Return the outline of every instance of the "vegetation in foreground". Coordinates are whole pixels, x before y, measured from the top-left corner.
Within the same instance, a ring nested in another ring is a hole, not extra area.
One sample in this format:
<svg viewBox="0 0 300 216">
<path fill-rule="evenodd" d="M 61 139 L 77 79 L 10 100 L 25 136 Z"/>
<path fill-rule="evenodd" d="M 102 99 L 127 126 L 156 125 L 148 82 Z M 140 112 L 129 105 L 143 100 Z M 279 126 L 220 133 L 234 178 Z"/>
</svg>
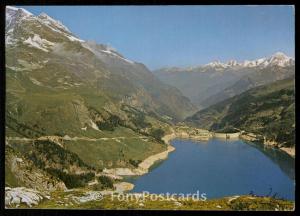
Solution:
<svg viewBox="0 0 300 216">
<path fill-rule="evenodd" d="M 87 193 L 81 190 L 66 192 L 53 192 L 51 195 L 52 199 L 43 201 L 34 208 L 60 208 L 83 209 L 136 209 L 143 210 L 150 209 L 194 210 L 231 210 L 235 211 L 256 210 L 285 211 L 290 211 L 294 209 L 294 203 L 290 201 L 275 199 L 271 197 L 260 197 L 247 195 L 241 196 L 226 197 L 218 199 L 213 199 L 204 201 L 202 200 L 194 200 L 190 199 L 186 200 L 182 200 L 179 198 L 166 199 L 162 200 L 151 200 L 149 195 L 144 198 L 141 197 L 136 199 L 132 198 L 125 201 L 124 196 L 126 193 L 120 196 L 120 200 L 118 200 L 118 194 L 115 194 L 113 198 L 112 198 L 111 194 L 105 195 L 102 199 L 83 202 L 79 202 L 80 197 L 86 197 Z"/>
</svg>

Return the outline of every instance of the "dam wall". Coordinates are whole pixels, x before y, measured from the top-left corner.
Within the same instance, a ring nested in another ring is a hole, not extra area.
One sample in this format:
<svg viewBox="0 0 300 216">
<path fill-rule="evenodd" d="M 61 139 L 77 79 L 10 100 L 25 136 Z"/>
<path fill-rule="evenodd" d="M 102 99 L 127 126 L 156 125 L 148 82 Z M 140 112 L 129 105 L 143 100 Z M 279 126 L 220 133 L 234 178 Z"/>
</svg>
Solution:
<svg viewBox="0 0 300 216">
<path fill-rule="evenodd" d="M 238 132 L 234 133 L 213 133 L 213 137 L 217 138 L 226 139 L 235 139 L 239 138 L 239 137 L 241 134 L 241 132 Z"/>
</svg>

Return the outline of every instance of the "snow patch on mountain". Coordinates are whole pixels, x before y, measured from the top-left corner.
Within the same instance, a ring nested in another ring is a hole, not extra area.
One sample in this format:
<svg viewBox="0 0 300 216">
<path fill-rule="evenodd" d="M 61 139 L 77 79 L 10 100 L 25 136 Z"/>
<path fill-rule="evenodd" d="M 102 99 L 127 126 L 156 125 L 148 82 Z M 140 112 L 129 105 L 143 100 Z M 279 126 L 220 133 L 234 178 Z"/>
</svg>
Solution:
<svg viewBox="0 0 300 216">
<path fill-rule="evenodd" d="M 219 61 L 214 61 L 205 65 L 204 66 L 204 67 L 208 67 L 221 68 L 226 68 L 227 66 L 227 64 L 222 63 Z"/>
<path fill-rule="evenodd" d="M 18 40 L 17 41 L 14 37 L 14 27 L 20 23 L 25 19 L 33 18 L 34 17 L 33 14 L 22 8 L 18 8 L 10 6 L 6 6 L 6 21 L 5 32 L 6 30 L 5 37 L 5 44 L 8 45 L 12 45 L 16 44 Z"/>
<path fill-rule="evenodd" d="M 108 46 L 104 45 L 100 45 L 100 46 L 96 44 L 91 42 L 86 42 L 88 43 L 82 43 L 82 46 L 89 50 L 93 53 L 98 57 L 101 59 L 106 56 L 113 57 L 113 58 L 117 58 L 130 64 L 134 64 L 134 62 L 125 58 L 120 55 L 116 53 L 115 49 L 112 48 Z M 100 47 L 102 48 L 99 48 Z"/>
<path fill-rule="evenodd" d="M 42 50 L 46 52 L 48 52 L 50 51 L 46 48 L 50 48 L 49 47 L 54 45 L 54 43 L 49 41 L 45 39 L 42 39 L 39 35 L 35 34 L 34 35 L 33 37 L 30 37 L 23 42 L 24 44 L 28 44 L 29 46 L 34 47 L 38 49 Z"/>
<path fill-rule="evenodd" d="M 126 63 L 134 64 L 134 62 L 125 58 L 118 55 L 110 50 L 102 50 L 100 51 L 116 57 L 122 59 L 122 60 L 128 62 Z"/>
<path fill-rule="evenodd" d="M 12 45 L 16 43 L 18 41 L 11 36 L 12 35 L 7 35 L 5 38 L 5 44 L 8 45 Z"/>
<path fill-rule="evenodd" d="M 10 29 L 10 27 L 15 25 L 16 22 L 21 22 L 23 19 L 32 18 L 35 16 L 33 14 L 22 8 L 18 8 L 10 6 L 6 6 L 6 29 Z"/>
<path fill-rule="evenodd" d="M 46 25 L 52 30 L 62 34 L 66 37 L 71 41 L 76 41 L 83 42 L 85 41 L 78 38 L 73 35 L 72 34 L 70 30 L 59 21 L 54 19 L 45 13 L 44 12 L 37 16 L 37 18 L 45 25 Z"/>
<path fill-rule="evenodd" d="M 20 23 L 24 20 L 28 21 L 28 20 L 32 19 L 36 21 L 40 24 L 39 27 L 44 26 L 45 26 L 54 31 L 66 37 L 71 41 L 85 42 L 82 40 L 74 36 L 67 27 L 63 25 L 60 21 L 54 19 L 45 13 L 42 13 L 38 16 L 34 16 L 33 14 L 22 8 L 19 8 L 8 6 L 6 8 L 6 45 L 11 45 L 17 42 L 13 37 L 12 31 L 16 25 Z M 46 49 L 37 45 L 39 44 L 35 41 L 31 41 L 31 39 L 30 38 L 27 42 L 31 44 L 33 46 L 37 48 L 41 49 L 46 52 Z"/>
<path fill-rule="evenodd" d="M 41 23 L 45 25 L 53 31 L 57 32 L 68 38 L 71 41 L 76 41 L 83 42 L 85 41 L 78 38 L 73 35 L 72 34 L 69 29 L 65 26 L 59 21 L 56 20 L 44 13 L 42 13 L 37 17 Z"/>
<path fill-rule="evenodd" d="M 229 60 L 231 61 L 227 62 L 227 65 L 233 67 L 233 66 L 237 66 L 238 64 L 236 60 Z"/>
<path fill-rule="evenodd" d="M 43 84 L 34 78 L 33 77 L 29 77 L 29 78 L 33 84 L 40 86 L 43 86 Z"/>
<path fill-rule="evenodd" d="M 68 40 L 74 41 L 85 42 L 85 41 L 71 35 L 64 35 L 70 39 Z"/>
<path fill-rule="evenodd" d="M 33 16 L 33 14 L 23 8 L 18 8 L 11 6 L 6 6 L 6 10 L 10 10 L 16 12 L 14 13 L 19 12 L 21 12 L 26 15 L 29 16 Z"/>
<path fill-rule="evenodd" d="M 54 19 L 45 13 L 44 12 L 42 13 L 37 17 L 45 24 L 48 25 L 52 25 L 58 28 L 68 32 L 71 33 L 70 30 L 59 21 Z"/>
</svg>

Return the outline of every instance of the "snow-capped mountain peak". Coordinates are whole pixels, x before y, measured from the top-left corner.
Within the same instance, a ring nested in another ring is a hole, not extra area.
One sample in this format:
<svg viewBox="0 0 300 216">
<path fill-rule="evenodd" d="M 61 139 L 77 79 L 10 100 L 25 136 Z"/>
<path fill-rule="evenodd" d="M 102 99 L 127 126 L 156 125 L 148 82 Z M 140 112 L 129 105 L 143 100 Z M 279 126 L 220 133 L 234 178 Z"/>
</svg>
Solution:
<svg viewBox="0 0 300 216">
<path fill-rule="evenodd" d="M 187 72 L 208 72 L 215 71 L 222 72 L 225 70 L 232 70 L 239 71 L 245 68 L 258 68 L 260 69 L 265 68 L 271 66 L 285 67 L 294 65 L 294 59 L 281 52 L 277 52 L 270 56 L 271 57 L 266 57 L 253 60 L 247 60 L 239 62 L 236 60 L 229 60 L 228 62 L 224 63 L 218 60 L 216 60 L 206 64 L 181 68 L 182 67 L 169 67 L 161 69 L 169 73 L 174 72 L 186 71 Z"/>
<path fill-rule="evenodd" d="M 233 68 L 238 67 L 236 68 L 247 67 L 258 67 L 263 68 L 268 66 L 272 66 L 276 65 L 277 66 L 284 67 L 293 64 L 294 60 L 293 58 L 289 57 L 283 53 L 281 52 L 276 52 L 268 58 L 262 58 L 254 60 L 248 61 L 250 60 L 246 60 L 240 63 L 239 63 L 235 60 L 231 60 L 226 63 L 223 63 L 219 61 L 214 61 L 203 66 L 205 67 L 209 66 L 213 68 Z"/>
<path fill-rule="evenodd" d="M 277 52 L 271 56 L 267 61 L 270 65 L 275 65 L 282 66 L 282 67 L 287 65 L 290 64 L 293 59 L 292 58 L 285 55 L 285 54 L 281 52 Z"/>
<path fill-rule="evenodd" d="M 16 12 L 23 13 L 25 15 L 30 16 L 34 15 L 33 14 L 23 8 L 18 8 L 11 6 L 6 6 L 6 11 L 9 13 L 13 13 L 11 12 L 18 13 Z"/>
<path fill-rule="evenodd" d="M 234 66 L 238 65 L 238 62 L 235 60 L 231 60 L 226 63 L 228 66 Z"/>
<path fill-rule="evenodd" d="M 242 63 L 238 65 L 240 65 L 244 67 L 251 67 L 258 66 L 255 60 L 253 61 L 246 60 Z"/>
<path fill-rule="evenodd" d="M 16 43 L 17 40 L 13 37 L 13 34 L 15 26 L 19 24 L 25 20 L 34 19 L 34 15 L 26 10 L 22 8 L 18 8 L 11 6 L 6 6 L 6 14 L 5 37 L 6 44 L 10 44 L 9 45 Z"/>
<path fill-rule="evenodd" d="M 54 19 L 45 13 L 43 12 L 37 17 L 44 22 L 46 24 L 50 25 L 54 25 L 54 27 L 56 27 L 68 32 L 71 33 L 70 30 L 59 21 Z"/>
<path fill-rule="evenodd" d="M 14 32 L 15 27 L 19 25 L 23 25 L 23 21 L 27 22 L 25 23 L 31 22 L 29 23 L 36 25 L 38 29 L 39 27 L 40 29 L 41 25 L 46 27 L 50 29 L 50 30 L 58 33 L 72 41 L 84 42 L 84 41 L 78 38 L 73 34 L 72 34 L 70 30 L 59 21 L 54 19 L 45 13 L 42 13 L 38 16 L 36 16 L 26 10 L 22 8 L 18 8 L 10 6 L 6 6 L 6 33 L 5 37 L 7 46 L 8 45 L 15 45 L 18 40 L 19 39 L 15 37 Z M 26 38 L 25 40 L 29 42 L 30 41 L 32 41 L 31 38 Z"/>
<path fill-rule="evenodd" d="M 225 68 L 226 66 L 227 65 L 219 61 L 214 61 L 212 62 L 211 62 L 205 65 L 207 68 L 207 66 L 210 67 L 220 67 Z"/>
<path fill-rule="evenodd" d="M 15 23 L 21 20 L 25 19 L 29 17 L 33 17 L 33 14 L 22 8 L 18 8 L 10 6 L 6 6 L 6 27 L 7 29 L 15 25 Z"/>
<path fill-rule="evenodd" d="M 265 58 L 261 58 L 256 60 L 255 61 L 256 65 L 260 65 L 261 64 L 267 59 Z"/>
<path fill-rule="evenodd" d="M 277 52 L 275 53 L 270 57 L 279 58 L 290 58 L 288 56 L 281 52 Z"/>
</svg>

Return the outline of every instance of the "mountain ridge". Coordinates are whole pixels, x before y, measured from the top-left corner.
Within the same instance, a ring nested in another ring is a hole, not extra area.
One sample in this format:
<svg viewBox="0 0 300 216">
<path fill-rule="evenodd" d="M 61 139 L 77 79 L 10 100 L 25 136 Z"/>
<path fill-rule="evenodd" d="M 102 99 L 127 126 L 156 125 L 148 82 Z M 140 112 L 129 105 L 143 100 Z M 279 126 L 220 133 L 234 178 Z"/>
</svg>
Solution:
<svg viewBox="0 0 300 216">
<path fill-rule="evenodd" d="M 6 182 L 9 186 L 16 179 L 12 164 L 15 157 L 19 153 L 31 163 L 27 162 L 29 171 L 31 164 L 41 170 L 41 175 L 50 176 L 60 179 L 67 188 L 82 187 L 88 186 L 89 181 L 96 180 L 104 168 L 135 168 L 141 161 L 150 156 L 166 150 L 167 146 L 161 139 L 164 134 L 174 123 L 197 111 L 194 106 L 179 90 L 160 81 L 145 65 L 129 60 L 110 46 L 82 40 L 69 31 L 63 24 L 45 14 L 35 16 L 23 9 L 7 7 L 6 12 L 7 16 L 5 33 L 6 81 L 6 93 L 5 116 L 6 122 L 5 135 L 7 139 L 6 146 L 10 145 L 13 149 L 5 164 L 12 177 Z M 96 187 L 106 188 L 105 184 L 96 181 Z M 113 180 L 108 176 L 106 180 L 111 188 Z M 39 187 L 47 189 L 41 180 Z"/>
<path fill-rule="evenodd" d="M 38 16 L 35 16 L 23 9 L 20 9 L 8 7 L 6 10 L 9 15 L 6 21 L 6 46 L 8 53 L 15 52 L 19 46 L 25 49 L 30 49 L 29 54 L 22 53 L 20 56 L 27 56 L 25 59 L 19 58 L 17 63 L 12 58 L 8 58 L 6 66 L 12 70 L 17 71 L 43 70 L 50 64 L 56 64 L 59 62 L 66 68 L 60 69 L 72 74 L 71 78 L 75 82 L 69 83 L 62 77 L 60 77 L 60 83 L 56 82 L 47 83 L 47 86 L 62 89 L 69 89 L 75 86 L 78 88 L 85 83 L 88 83 L 96 89 L 106 87 L 111 91 L 117 90 L 121 86 L 115 83 L 121 81 L 127 84 L 128 90 L 140 91 L 144 91 L 149 94 L 148 98 L 154 101 L 152 107 L 156 106 L 155 110 L 159 109 L 167 114 L 164 110 L 169 110 L 173 118 L 182 118 L 180 112 L 185 110 L 190 114 L 195 109 L 188 99 L 183 96 L 176 88 L 166 85 L 156 78 L 143 64 L 134 62 L 125 58 L 114 49 L 106 45 L 87 42 L 78 38 L 73 34 L 60 22 L 55 20 L 44 13 Z M 37 85 L 46 86 L 40 78 L 34 76 L 32 71 L 30 79 Z M 158 94 L 161 90 L 174 101 L 170 104 L 168 98 L 161 98 L 163 94 Z M 29 55 L 34 52 L 40 52 L 39 57 L 33 59 Z M 124 91 L 118 93 L 124 96 L 122 100 L 132 93 Z M 57 57 L 66 59 L 65 63 L 61 61 Z M 172 105 L 173 102 L 177 103 L 178 109 Z M 49 62 L 48 52 L 51 57 Z M 182 101 L 186 108 L 181 105 Z M 145 100 L 145 97 L 140 100 Z M 44 76 L 51 76 L 50 74 Z"/>
<path fill-rule="evenodd" d="M 183 68 L 177 67 L 160 69 L 153 72 L 155 74 L 164 82 L 174 86 L 181 90 L 184 95 L 190 98 L 190 100 L 200 108 L 204 108 L 254 87 L 265 84 L 294 75 L 295 71 L 295 62 L 293 58 L 287 56 L 281 52 L 277 52 L 269 57 L 261 58 L 256 60 L 239 63 L 233 59 L 227 63 L 222 63 L 218 61 L 209 63 L 201 66 Z M 246 85 L 240 85 L 240 83 L 244 83 Z"/>
<path fill-rule="evenodd" d="M 172 73 L 173 72 L 180 72 L 184 70 L 184 71 L 189 72 L 205 72 L 209 68 L 214 68 L 217 70 L 222 71 L 222 69 L 229 69 L 227 68 L 235 69 L 239 69 L 247 67 L 251 68 L 252 67 L 257 67 L 264 68 L 272 65 L 276 65 L 282 67 L 288 66 L 294 64 L 294 58 L 288 56 L 282 52 L 276 52 L 269 57 L 265 57 L 253 60 L 245 60 L 241 62 L 239 62 L 236 60 L 229 60 L 228 62 L 222 63 L 222 62 L 218 60 L 210 62 L 209 63 L 197 66 L 179 67 L 164 67 L 160 69 L 154 70 L 154 73 L 160 71 Z"/>
</svg>

